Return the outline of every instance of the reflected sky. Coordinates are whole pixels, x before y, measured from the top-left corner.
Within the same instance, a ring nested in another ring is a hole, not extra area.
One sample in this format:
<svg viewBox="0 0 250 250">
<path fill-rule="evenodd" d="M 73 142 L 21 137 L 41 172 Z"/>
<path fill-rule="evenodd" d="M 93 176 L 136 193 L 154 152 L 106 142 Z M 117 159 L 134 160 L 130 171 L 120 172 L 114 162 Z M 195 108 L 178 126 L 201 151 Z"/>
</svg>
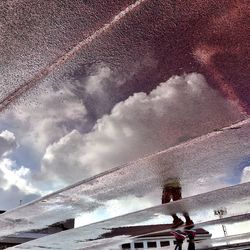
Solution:
<svg viewBox="0 0 250 250">
<path fill-rule="evenodd" d="M 250 181 L 249 126 L 250 94 L 249 75 L 249 5 L 244 0 L 228 1 L 189 0 L 185 1 L 133 0 L 78 1 L 74 0 L 41 2 L 36 0 L 5 0 L 0 3 L 0 197 L 1 209 L 11 209 L 79 181 L 84 182 L 34 203 L 37 211 L 48 211 L 48 224 L 54 214 L 65 210 L 65 218 L 85 212 L 84 224 L 159 205 L 162 186 L 169 178 L 179 178 L 182 186 L 182 196 L 186 197 L 245 182 Z M 22 215 L 14 211 L 13 219 L 21 219 L 30 225 L 38 222 L 36 216 L 30 220 L 28 210 Z M 235 127 L 225 128 L 235 123 Z"/>
<path fill-rule="evenodd" d="M 117 235 L 113 233 L 115 228 L 130 225 L 133 220 L 136 221 L 139 217 L 147 223 L 149 210 L 143 210 L 145 211 L 138 212 L 134 214 L 130 214 L 115 218 L 105 221 L 70 230 L 53 235 L 23 244 L 12 249 L 36 249 L 40 248 L 51 249 L 49 248 L 58 249 L 66 249 L 72 247 L 75 249 L 87 249 L 91 247 L 98 250 L 101 246 L 105 249 L 118 249 L 118 246 L 124 243 L 130 242 L 135 237 L 145 236 L 154 233 L 170 232 L 174 229 L 170 228 L 168 224 L 162 225 L 160 231 L 152 228 L 147 234 L 143 229 L 134 231 L 124 230 L 127 232 L 124 236 L 122 233 Z M 249 226 L 249 214 L 242 214 L 244 215 L 228 216 L 222 219 L 213 218 L 212 220 L 196 222 L 196 228 L 203 228 L 213 234 L 212 241 L 201 242 L 202 245 L 210 244 L 212 245 L 225 244 L 225 238 L 220 237 L 218 230 L 222 231 L 221 226 L 222 222 L 226 227 L 237 225 L 244 226 L 246 220 Z M 234 242 L 241 241 L 245 241 L 249 239 L 249 233 L 240 235 L 234 231 L 233 234 L 229 234 L 228 240 Z M 109 238 L 112 233 L 115 237 Z"/>
<path fill-rule="evenodd" d="M 126 166 L 115 169 L 76 184 L 72 186 L 43 198 L 35 202 L 1 215 L 6 233 L 13 232 L 13 230 L 19 230 L 17 225 L 12 223 L 8 224 L 5 219 L 13 221 L 24 218 L 24 225 L 21 220 L 20 228 L 29 228 L 42 227 L 58 221 L 74 217 L 84 212 L 92 212 L 99 208 L 112 207 L 110 200 L 120 200 L 125 203 L 123 213 L 128 212 L 126 204 L 133 201 L 130 195 L 140 198 L 130 207 L 131 212 L 141 208 L 136 207 L 144 201 L 150 200 L 152 204 L 146 203 L 142 206 L 159 205 L 161 198 L 162 185 L 170 178 L 179 177 L 183 192 L 183 198 L 230 185 L 230 183 L 221 182 L 224 177 L 234 173 L 229 168 L 231 162 L 241 161 L 242 157 L 249 152 L 249 142 L 247 136 L 249 129 L 249 121 L 247 120 L 232 127 L 227 128 L 190 141 L 170 149 L 149 156 L 136 161 Z M 204 198 L 200 201 L 199 207 L 205 208 L 214 202 L 222 206 L 221 202 L 225 203 L 233 204 L 232 198 L 236 202 L 235 208 L 239 213 L 242 203 L 249 201 L 245 196 L 248 192 L 247 183 L 241 187 L 245 187 L 238 192 L 234 192 L 229 188 L 226 189 L 229 193 L 222 191 L 218 198 L 213 194 L 210 199 L 208 195 L 199 195 Z M 169 210 L 170 214 L 174 213 L 176 209 L 181 209 L 181 206 Z M 175 161 L 177 167 L 173 170 L 171 167 Z M 209 171 L 209 175 L 204 176 L 204 171 Z M 173 203 L 168 203 L 168 207 L 174 206 Z M 224 140 L 228 142 L 225 147 Z M 182 209 L 177 212 L 185 212 Z M 185 199 L 176 202 L 177 204 Z M 192 207 L 195 203 L 191 202 Z M 247 205 L 246 214 L 249 206 Z M 200 152 L 196 155 L 194 152 Z M 217 163 L 215 166 L 215 159 Z"/>
</svg>

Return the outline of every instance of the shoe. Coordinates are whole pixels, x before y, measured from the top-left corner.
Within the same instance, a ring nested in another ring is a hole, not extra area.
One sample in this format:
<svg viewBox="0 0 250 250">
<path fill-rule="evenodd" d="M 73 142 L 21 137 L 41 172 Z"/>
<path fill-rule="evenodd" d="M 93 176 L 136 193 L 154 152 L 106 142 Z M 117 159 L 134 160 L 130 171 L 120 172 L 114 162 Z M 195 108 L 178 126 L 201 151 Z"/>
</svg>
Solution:
<svg viewBox="0 0 250 250">
<path fill-rule="evenodd" d="M 191 220 L 187 220 L 185 224 L 185 229 L 190 229 L 194 227 L 194 222 Z"/>
<path fill-rule="evenodd" d="M 184 224 L 184 222 L 179 218 L 175 219 L 174 219 L 173 223 L 172 228 L 176 228 Z"/>
<path fill-rule="evenodd" d="M 196 234 L 196 231 L 191 229 L 187 230 L 185 230 L 185 234 L 187 235 L 190 240 L 193 240 Z"/>
<path fill-rule="evenodd" d="M 184 240 L 186 238 L 186 234 L 179 230 L 175 230 L 177 231 L 172 231 L 171 234 L 175 236 L 176 240 Z"/>
</svg>

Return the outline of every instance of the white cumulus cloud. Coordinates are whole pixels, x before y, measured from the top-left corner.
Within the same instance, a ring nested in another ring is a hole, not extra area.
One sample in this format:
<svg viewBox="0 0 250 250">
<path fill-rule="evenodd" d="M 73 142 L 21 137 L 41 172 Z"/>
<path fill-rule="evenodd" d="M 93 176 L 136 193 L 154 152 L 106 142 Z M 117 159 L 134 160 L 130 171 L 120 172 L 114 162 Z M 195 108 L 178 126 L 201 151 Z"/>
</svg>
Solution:
<svg viewBox="0 0 250 250">
<path fill-rule="evenodd" d="M 246 166 L 243 170 L 241 178 L 241 183 L 250 182 L 250 166 Z"/>
<path fill-rule="evenodd" d="M 91 94 L 102 94 L 103 92 L 103 82 L 105 82 L 105 80 L 109 79 L 111 75 L 111 71 L 110 68 L 103 66 L 104 67 L 99 67 L 97 73 L 93 75 L 89 76 L 85 84 L 85 87 L 86 93 Z"/>
<path fill-rule="evenodd" d="M 19 205 L 20 199 L 24 203 L 28 202 L 38 197 L 43 194 L 32 184 L 32 180 L 30 170 L 24 166 L 18 167 L 15 162 L 7 158 L 1 158 L 0 161 L 0 202 L 1 206 L 0 209 L 5 210 L 3 209 L 8 209 L 13 208 Z"/>
<path fill-rule="evenodd" d="M 65 88 L 58 90 L 52 88 L 46 90 L 48 92 L 40 93 L 38 98 L 29 103 L 20 103 L 17 110 L 10 111 L 4 118 L 5 120 L 9 121 L 9 124 L 18 124 L 18 127 L 15 127 L 15 133 L 21 145 L 31 145 L 38 152 L 44 153 L 45 148 L 50 144 L 59 139 L 73 129 L 70 126 L 77 127 L 77 124 L 84 124 L 85 118 L 87 112 L 85 107 L 81 100 L 76 97 L 71 91 Z"/>
<path fill-rule="evenodd" d="M 5 158 L 0 160 L 0 172 L 2 177 L 5 181 L 4 185 L 0 186 L 5 190 L 7 190 L 11 188 L 11 186 L 15 186 L 19 189 L 28 194 L 37 193 L 39 193 L 37 189 L 33 186 L 29 180 L 30 178 L 30 169 L 26 168 L 23 166 L 19 167 L 21 168 L 16 168 L 15 162 L 14 162 L 7 158 Z"/>
<path fill-rule="evenodd" d="M 209 87 L 205 79 L 202 75 L 195 73 L 179 76 L 174 76 L 167 81 L 162 83 L 155 89 L 148 94 L 141 92 L 129 97 L 128 99 L 115 105 L 110 114 L 104 116 L 97 121 L 92 131 L 86 134 L 82 134 L 78 131 L 74 130 L 62 137 L 61 139 L 47 147 L 42 163 L 42 174 L 48 178 L 54 180 L 60 180 L 66 183 L 70 183 L 90 176 L 150 153 L 173 146 L 189 139 L 228 125 L 242 118 L 241 114 L 231 105 L 219 95 L 216 91 Z"/>
<path fill-rule="evenodd" d="M 35 198 L 40 197 L 41 193 L 38 189 L 33 186 L 31 179 L 31 174 L 30 169 L 23 167 L 25 166 L 18 167 L 15 162 L 8 158 L 8 153 L 15 149 L 17 145 L 16 139 L 15 135 L 11 132 L 7 130 L 0 133 L 0 198 L 1 210 L 5 209 L 9 209 L 18 206 L 20 199 L 24 202 L 28 202 Z"/>
<path fill-rule="evenodd" d="M 4 154 L 10 151 L 16 147 L 16 140 L 15 135 L 11 132 L 7 130 L 0 132 L 0 157 Z"/>
</svg>

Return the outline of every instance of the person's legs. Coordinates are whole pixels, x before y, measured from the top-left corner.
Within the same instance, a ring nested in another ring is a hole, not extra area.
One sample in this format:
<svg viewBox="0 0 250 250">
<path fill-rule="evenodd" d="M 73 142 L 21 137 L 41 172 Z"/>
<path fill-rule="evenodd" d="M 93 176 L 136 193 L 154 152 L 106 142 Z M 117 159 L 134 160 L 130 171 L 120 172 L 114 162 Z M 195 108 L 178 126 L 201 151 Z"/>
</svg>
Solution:
<svg viewBox="0 0 250 250">
<path fill-rule="evenodd" d="M 173 201 L 179 200 L 182 199 L 181 191 L 181 187 L 175 187 L 177 188 L 173 188 L 172 191 Z M 183 215 L 186 221 L 186 226 L 193 226 L 194 223 L 193 222 L 190 217 L 188 213 L 183 213 Z"/>
<path fill-rule="evenodd" d="M 172 198 L 173 196 L 173 201 L 176 201 L 182 199 L 181 191 L 181 187 L 173 187 L 172 189 L 171 187 Z"/>
<path fill-rule="evenodd" d="M 188 249 L 186 250 L 195 250 L 195 245 L 194 240 L 189 240 Z"/>
<path fill-rule="evenodd" d="M 184 218 L 185 216 L 186 223 L 186 227 L 193 227 L 194 225 L 194 223 L 191 219 L 188 213 L 183 213 Z"/>
<path fill-rule="evenodd" d="M 170 202 L 171 200 L 171 190 L 167 188 L 164 187 L 162 193 L 162 204 L 165 204 Z"/>
<path fill-rule="evenodd" d="M 166 187 L 163 188 L 162 197 L 162 204 L 165 204 L 170 202 L 173 197 L 172 190 L 172 188 Z M 173 217 L 173 223 L 177 228 L 180 224 L 181 226 L 184 222 L 179 218 L 177 218 L 179 217 L 175 214 L 170 215 Z"/>
<path fill-rule="evenodd" d="M 189 239 L 188 250 L 195 250 L 195 244 L 194 240 L 196 233 L 196 231 L 194 230 L 185 230 L 185 232 L 187 235 Z"/>
<path fill-rule="evenodd" d="M 175 247 L 175 250 L 182 250 L 182 248 L 183 240 L 177 240 L 177 243 Z"/>
<path fill-rule="evenodd" d="M 184 224 L 184 222 L 175 214 L 170 215 L 173 217 L 173 224 L 172 228 L 176 228 Z"/>
<path fill-rule="evenodd" d="M 185 241 L 186 235 L 184 233 L 179 230 L 176 231 L 171 232 L 171 234 L 175 236 L 176 243 L 175 250 L 182 250 L 182 246 L 184 239 Z"/>
<path fill-rule="evenodd" d="M 181 192 L 181 188 L 179 187 L 174 187 L 172 188 L 171 189 L 171 196 L 173 200 L 174 201 L 182 199 Z M 175 214 L 173 214 L 172 217 L 173 217 L 173 221 L 174 227 L 177 227 L 183 224 L 184 222 Z"/>
</svg>

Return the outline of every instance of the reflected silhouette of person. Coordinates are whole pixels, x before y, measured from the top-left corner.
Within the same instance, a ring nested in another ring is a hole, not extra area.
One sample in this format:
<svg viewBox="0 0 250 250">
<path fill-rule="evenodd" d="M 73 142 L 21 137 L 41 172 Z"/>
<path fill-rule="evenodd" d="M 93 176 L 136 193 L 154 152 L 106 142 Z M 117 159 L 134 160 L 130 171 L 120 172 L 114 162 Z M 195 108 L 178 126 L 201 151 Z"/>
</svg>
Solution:
<svg viewBox="0 0 250 250">
<path fill-rule="evenodd" d="M 195 243 L 194 239 L 196 234 L 196 231 L 194 230 L 189 229 L 191 230 L 185 230 L 185 232 L 189 240 L 188 249 L 186 250 L 195 250 Z"/>
<path fill-rule="evenodd" d="M 169 179 L 163 187 L 162 196 L 162 204 L 164 204 L 169 203 L 172 199 L 172 201 L 176 201 L 182 199 L 181 190 L 181 186 L 179 180 L 176 178 L 172 179 Z M 175 214 L 170 215 L 173 217 L 173 228 L 175 228 L 185 223 Z M 186 227 L 192 227 L 194 223 L 193 222 L 190 218 L 189 214 L 185 212 L 183 215 L 186 221 Z"/>
<path fill-rule="evenodd" d="M 175 236 L 176 244 L 175 248 L 173 249 L 178 250 L 182 250 L 182 246 L 184 241 L 186 237 L 186 234 L 185 234 L 179 230 L 175 231 L 170 233 Z"/>
<path fill-rule="evenodd" d="M 175 236 L 176 243 L 175 250 L 182 250 L 182 246 L 184 241 L 187 236 L 188 238 L 188 246 L 187 250 L 195 250 L 195 244 L 194 240 L 196 233 L 196 231 L 194 230 L 185 230 L 185 232 L 179 231 L 181 230 L 177 230 L 170 233 Z"/>
</svg>

